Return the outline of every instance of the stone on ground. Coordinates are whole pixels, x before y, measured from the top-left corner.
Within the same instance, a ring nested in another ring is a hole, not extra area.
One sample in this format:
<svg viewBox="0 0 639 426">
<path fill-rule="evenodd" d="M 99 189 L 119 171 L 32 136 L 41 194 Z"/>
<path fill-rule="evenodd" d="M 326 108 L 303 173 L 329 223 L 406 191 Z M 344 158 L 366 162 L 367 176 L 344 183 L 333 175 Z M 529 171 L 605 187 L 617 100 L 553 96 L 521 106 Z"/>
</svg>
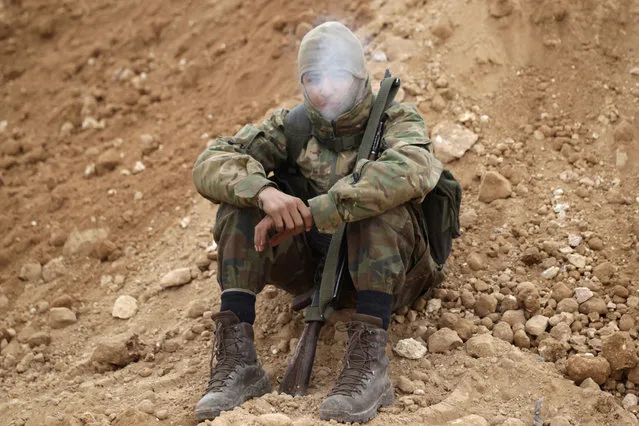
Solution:
<svg viewBox="0 0 639 426">
<path fill-rule="evenodd" d="M 404 358 L 411 359 L 422 359 L 427 352 L 427 348 L 422 344 L 416 340 L 412 338 L 402 339 L 393 347 L 393 351 L 398 355 Z"/>
</svg>

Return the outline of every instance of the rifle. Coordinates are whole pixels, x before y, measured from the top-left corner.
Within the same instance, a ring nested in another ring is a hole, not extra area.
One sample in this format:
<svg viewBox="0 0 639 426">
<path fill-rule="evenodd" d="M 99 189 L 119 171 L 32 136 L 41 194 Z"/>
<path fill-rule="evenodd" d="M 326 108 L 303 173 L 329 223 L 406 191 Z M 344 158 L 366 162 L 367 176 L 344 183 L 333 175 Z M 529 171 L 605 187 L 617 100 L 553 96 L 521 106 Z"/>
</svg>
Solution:
<svg viewBox="0 0 639 426">
<path fill-rule="evenodd" d="M 345 225 L 342 225 L 332 237 L 323 271 L 321 283 L 316 286 L 311 305 L 306 312 L 306 321 L 304 329 L 288 365 L 280 386 L 280 392 L 295 396 L 300 396 L 306 393 L 311 376 L 319 335 L 321 329 L 336 307 L 341 287 L 341 282 L 346 273 L 347 255 L 347 244 L 345 232 Z M 370 160 L 375 160 L 380 150 L 385 121 L 382 115 L 390 104 L 400 85 L 399 78 L 390 78 L 390 73 L 387 69 L 370 116 L 357 157 L 364 157 Z M 358 174 L 354 173 L 353 178 L 356 183 L 360 178 Z"/>
</svg>

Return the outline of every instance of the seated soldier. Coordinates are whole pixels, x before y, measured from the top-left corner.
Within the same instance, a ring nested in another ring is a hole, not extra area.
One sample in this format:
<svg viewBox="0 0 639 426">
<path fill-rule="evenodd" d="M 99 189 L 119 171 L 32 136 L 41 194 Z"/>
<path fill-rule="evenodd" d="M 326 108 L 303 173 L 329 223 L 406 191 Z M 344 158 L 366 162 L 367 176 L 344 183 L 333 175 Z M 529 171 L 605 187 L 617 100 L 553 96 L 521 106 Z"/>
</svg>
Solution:
<svg viewBox="0 0 639 426">
<path fill-rule="evenodd" d="M 219 248 L 217 279 L 222 291 L 220 312 L 212 315 L 216 324 L 214 356 L 217 362 L 212 368 L 208 387 L 195 409 L 197 421 L 211 419 L 251 398 L 271 392 L 270 380 L 258 361 L 253 334 L 256 296 L 268 282 L 294 295 L 308 292 L 318 281 L 314 278 L 331 236 L 341 224 L 346 223 L 348 271 L 356 292 L 356 311 L 347 325 L 349 337 L 343 368 L 331 392 L 320 407 L 320 418 L 359 423 L 374 418 L 379 408 L 391 404 L 394 394 L 388 372 L 388 358 L 385 351 L 391 311 L 407 306 L 444 277 L 440 267 L 433 261 L 420 222 L 419 205 L 429 191 L 434 188 L 442 172 L 442 165 L 434 156 L 425 124 L 413 104 L 395 103 L 387 109 L 382 148 L 377 160 L 356 160 L 358 147 L 375 99 L 361 43 L 348 28 L 338 22 L 327 22 L 311 30 L 302 40 L 298 55 L 299 76 L 304 97 L 304 109 L 312 125 L 312 133 L 294 161 L 314 195 L 306 200 L 282 191 L 268 173 L 277 172 L 289 162 L 285 131 L 288 109 L 276 110 L 260 126 L 246 125 L 233 137 L 220 137 L 198 157 L 193 170 L 193 180 L 199 194 L 220 204 L 214 228 L 214 236 Z"/>
</svg>

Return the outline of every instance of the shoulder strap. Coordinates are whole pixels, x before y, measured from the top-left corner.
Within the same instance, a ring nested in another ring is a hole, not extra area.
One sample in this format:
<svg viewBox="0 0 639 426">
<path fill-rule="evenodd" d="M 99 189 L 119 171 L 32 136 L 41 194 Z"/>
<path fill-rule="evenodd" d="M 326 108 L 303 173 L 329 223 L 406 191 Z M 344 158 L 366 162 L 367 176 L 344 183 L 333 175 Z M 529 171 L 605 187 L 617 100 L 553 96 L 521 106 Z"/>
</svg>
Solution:
<svg viewBox="0 0 639 426">
<path fill-rule="evenodd" d="M 373 140 L 384 111 L 389 107 L 400 86 L 400 82 L 399 78 L 392 78 L 387 70 L 386 75 L 381 84 L 381 88 L 376 97 L 358 152 L 357 160 L 368 158 L 373 144 Z"/>
<path fill-rule="evenodd" d="M 287 162 L 290 169 L 297 169 L 296 161 L 301 151 L 308 142 L 312 133 L 312 124 L 306 112 L 303 104 L 300 104 L 289 111 L 284 120 L 284 132 L 287 144 Z"/>
</svg>

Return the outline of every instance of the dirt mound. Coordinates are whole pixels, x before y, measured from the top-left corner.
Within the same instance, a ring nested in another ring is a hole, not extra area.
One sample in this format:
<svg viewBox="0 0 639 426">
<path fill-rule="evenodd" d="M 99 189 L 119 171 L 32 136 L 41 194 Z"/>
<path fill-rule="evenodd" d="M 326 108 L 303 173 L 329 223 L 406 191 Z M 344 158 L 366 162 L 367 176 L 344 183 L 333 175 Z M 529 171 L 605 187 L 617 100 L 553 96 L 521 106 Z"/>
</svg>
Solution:
<svg viewBox="0 0 639 426">
<path fill-rule="evenodd" d="M 196 194 L 190 181 L 191 165 L 210 137 L 233 133 L 246 121 L 258 121 L 270 109 L 299 101 L 295 59 L 299 40 L 314 24 L 336 18 L 352 26 L 364 44 L 374 79 L 380 80 L 386 67 L 402 79 L 401 98 L 419 105 L 443 158 L 447 134 L 466 138 L 471 149 L 447 165 L 463 183 L 462 238 L 456 241 L 447 280 L 430 301 L 422 300 L 393 316 L 389 351 L 397 401 L 371 424 L 593 424 L 636 424 L 639 371 L 637 348 L 639 301 L 639 125 L 636 114 L 639 97 L 639 4 L 633 0 L 575 1 L 488 0 L 461 2 L 407 0 L 339 3 L 210 1 L 137 3 L 0 0 L 0 231 L 0 392 L 0 424 L 30 424 L 194 424 L 192 410 L 206 381 L 210 351 L 210 313 L 220 308 L 211 231 L 215 208 Z M 338 326 L 350 313 L 340 311 L 322 331 L 309 397 L 297 398 L 271 393 L 220 417 L 214 424 L 320 424 L 317 411 L 338 370 L 346 339 Z M 291 312 L 289 297 L 269 286 L 258 298 L 256 334 L 261 359 L 277 386 L 303 325 L 302 314 Z M 425 358 L 409 361 L 391 350 L 403 338 L 413 338 L 429 350 Z"/>
</svg>

